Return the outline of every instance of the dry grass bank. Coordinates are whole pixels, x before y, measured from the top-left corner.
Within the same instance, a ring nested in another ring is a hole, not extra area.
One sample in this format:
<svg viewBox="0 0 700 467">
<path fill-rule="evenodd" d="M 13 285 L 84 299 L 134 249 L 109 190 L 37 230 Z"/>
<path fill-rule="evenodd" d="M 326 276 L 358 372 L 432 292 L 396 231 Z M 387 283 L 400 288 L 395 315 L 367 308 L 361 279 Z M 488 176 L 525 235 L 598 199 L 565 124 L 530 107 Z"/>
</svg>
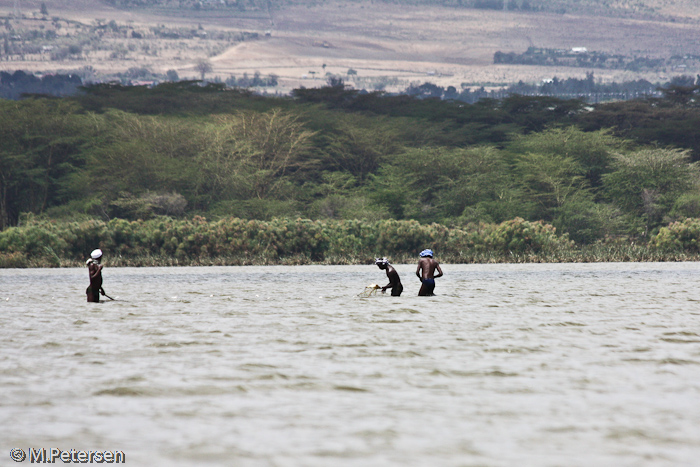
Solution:
<svg viewBox="0 0 700 467">
<path fill-rule="evenodd" d="M 174 68 L 182 78 L 200 78 L 194 67 L 198 60 L 209 58 L 213 66 L 213 74 L 225 79 L 232 74 L 239 76 L 245 73 L 277 74 L 280 78 L 280 91 L 323 85 L 326 73 L 341 75 L 351 84 L 369 89 L 382 83 L 390 90 L 405 88 L 408 84 L 428 81 L 444 86 L 509 84 L 517 81 L 536 82 L 546 78 L 585 77 L 586 68 L 493 65 L 493 54 L 497 51 L 523 52 L 530 45 L 546 48 L 586 47 L 593 51 L 644 57 L 668 57 L 679 54 L 700 54 L 700 2 L 686 0 L 644 1 L 659 15 L 657 20 L 600 17 L 560 14 L 396 6 L 382 3 L 338 2 L 313 7 L 299 6 L 274 11 L 272 17 L 258 12 L 248 13 L 220 12 L 124 11 L 109 7 L 97 1 L 77 0 L 56 0 L 47 3 L 51 15 L 90 24 L 99 19 L 145 29 L 156 26 L 201 28 L 205 31 L 256 32 L 262 37 L 256 41 L 234 42 L 196 39 L 188 40 L 144 39 L 150 47 L 129 38 L 133 51 L 123 58 L 110 57 L 109 53 L 89 54 L 77 60 L 52 61 L 34 57 L 15 57 L 0 62 L 1 70 L 54 71 L 91 66 L 99 72 L 118 72 L 133 67 L 146 67 L 161 73 Z M 698 74 L 700 68 L 639 73 L 621 70 L 595 70 L 596 77 L 604 81 L 621 81 L 643 78 L 655 82 L 677 74 Z M 22 1 L 24 23 L 27 28 L 39 11 L 41 1 Z M 10 16 L 13 8 L 13 0 L 0 0 L 0 15 Z M 686 21 L 670 21 L 670 15 L 682 16 Z M 357 71 L 357 76 L 347 77 L 349 68 Z"/>
</svg>

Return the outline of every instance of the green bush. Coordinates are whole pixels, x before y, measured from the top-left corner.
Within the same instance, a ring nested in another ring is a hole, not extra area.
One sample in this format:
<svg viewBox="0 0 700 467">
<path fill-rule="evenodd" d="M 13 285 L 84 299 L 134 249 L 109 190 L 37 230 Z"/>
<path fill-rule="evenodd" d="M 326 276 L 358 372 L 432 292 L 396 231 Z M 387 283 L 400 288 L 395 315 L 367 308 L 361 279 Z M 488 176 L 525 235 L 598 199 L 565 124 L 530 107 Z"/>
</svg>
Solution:
<svg viewBox="0 0 700 467">
<path fill-rule="evenodd" d="M 649 244 L 652 248 L 662 251 L 684 251 L 692 253 L 696 253 L 700 252 L 700 219 L 696 218 L 689 218 L 682 221 L 672 223 L 666 227 L 660 228 L 658 233 L 650 239 Z"/>
<path fill-rule="evenodd" d="M 482 244 L 475 246 L 479 248 L 504 253 L 537 253 L 545 251 L 553 252 L 565 248 L 570 248 L 574 245 L 572 241 L 568 239 L 568 235 L 558 236 L 554 227 L 541 221 L 533 222 L 527 221 L 521 218 L 517 218 L 502 223 L 497 226 L 489 226 L 486 230 Z"/>
<path fill-rule="evenodd" d="M 21 226 L 0 231 L 0 251 L 3 265 L 22 263 L 62 265 L 64 260 L 81 261 L 95 248 L 102 248 L 109 259 L 126 261 L 141 258 L 162 258 L 155 263 L 178 264 L 215 263 L 215 259 L 225 258 L 228 264 L 262 264 L 317 261 L 351 263 L 363 262 L 376 256 L 390 256 L 397 260 L 415 258 L 420 250 L 431 247 L 443 259 L 460 260 L 487 252 L 507 260 L 511 255 L 552 254 L 574 246 L 567 235 L 557 236 L 555 228 L 542 222 L 530 222 L 519 218 L 499 224 L 470 225 L 465 228 L 451 228 L 438 224 L 421 224 L 416 221 L 317 220 L 276 218 L 269 221 L 251 220 L 228 217 L 213 222 L 197 216 L 191 219 L 174 219 L 166 217 L 134 221 L 114 219 L 106 223 L 99 220 L 64 222 L 41 219 L 30 219 Z"/>
<path fill-rule="evenodd" d="M 700 194 L 692 192 L 681 195 L 675 202 L 672 209 L 669 214 L 673 219 L 696 218 L 700 218 Z"/>
<path fill-rule="evenodd" d="M 0 268 L 19 268 L 26 267 L 27 259 L 25 253 L 15 252 L 4 253 L 0 252 Z"/>
</svg>

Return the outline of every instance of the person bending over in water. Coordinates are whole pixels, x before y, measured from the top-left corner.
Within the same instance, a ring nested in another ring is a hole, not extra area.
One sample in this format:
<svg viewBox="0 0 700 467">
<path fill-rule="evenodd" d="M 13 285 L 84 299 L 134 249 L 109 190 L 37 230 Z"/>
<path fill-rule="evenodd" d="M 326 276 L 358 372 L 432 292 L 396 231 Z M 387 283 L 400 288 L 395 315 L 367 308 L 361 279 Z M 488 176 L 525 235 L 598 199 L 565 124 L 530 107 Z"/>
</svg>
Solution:
<svg viewBox="0 0 700 467">
<path fill-rule="evenodd" d="M 101 273 L 103 267 L 100 263 L 102 252 L 100 249 L 96 249 L 91 254 L 91 258 L 87 260 L 86 264 L 87 264 L 89 271 L 90 285 L 86 291 L 88 302 L 100 302 L 100 294 L 105 295 L 102 285 L 103 281 Z"/>
<path fill-rule="evenodd" d="M 388 260 L 385 258 L 377 258 L 375 263 L 379 268 L 386 271 L 386 274 L 390 282 L 385 286 L 381 288 L 383 294 L 386 292 L 386 289 L 391 288 L 391 296 L 400 296 L 403 290 L 403 286 L 402 285 L 398 274 L 394 267 L 390 265 Z"/>
<path fill-rule="evenodd" d="M 435 278 L 441 277 L 443 273 L 438 262 L 433 259 L 433 252 L 429 248 L 421 252 L 416 274 L 422 283 L 418 296 L 434 296 L 433 292 L 435 287 Z M 434 274 L 437 269 L 438 274 Z"/>
</svg>

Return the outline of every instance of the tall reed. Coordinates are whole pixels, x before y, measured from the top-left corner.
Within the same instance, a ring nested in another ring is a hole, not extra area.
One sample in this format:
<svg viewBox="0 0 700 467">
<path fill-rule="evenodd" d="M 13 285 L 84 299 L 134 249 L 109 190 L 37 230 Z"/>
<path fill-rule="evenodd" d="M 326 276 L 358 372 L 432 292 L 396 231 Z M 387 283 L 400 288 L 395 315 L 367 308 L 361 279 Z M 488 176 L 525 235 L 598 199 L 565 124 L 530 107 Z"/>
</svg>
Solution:
<svg viewBox="0 0 700 467">
<path fill-rule="evenodd" d="M 225 218 L 209 222 L 205 218 L 179 219 L 163 217 L 144 221 L 127 221 L 122 219 L 69 222 L 31 218 L 21 226 L 0 231 L 0 268 L 80 266 L 93 248 L 102 248 L 112 266 L 258 265 L 283 264 L 370 264 L 374 257 L 387 256 L 395 263 L 415 262 L 419 250 L 432 248 L 442 262 L 461 263 L 597 262 L 604 261 L 687 261 L 700 259 L 697 243 L 700 233 L 700 220 L 673 224 L 663 230 L 647 244 L 617 239 L 584 246 L 575 245 L 566 235 L 559 235 L 553 226 L 540 222 L 531 222 L 518 218 L 498 224 L 474 224 L 451 228 L 438 224 L 421 224 L 415 221 L 384 220 L 380 221 L 342 220 L 275 219 L 266 221 Z"/>
</svg>

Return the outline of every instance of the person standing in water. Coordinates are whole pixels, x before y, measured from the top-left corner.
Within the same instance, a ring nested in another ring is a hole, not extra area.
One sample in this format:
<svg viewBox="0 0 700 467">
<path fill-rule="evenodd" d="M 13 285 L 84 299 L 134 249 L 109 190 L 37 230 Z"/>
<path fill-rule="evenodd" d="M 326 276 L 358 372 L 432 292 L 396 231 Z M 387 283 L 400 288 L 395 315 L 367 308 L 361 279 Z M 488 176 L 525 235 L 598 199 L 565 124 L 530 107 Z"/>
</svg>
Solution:
<svg viewBox="0 0 700 467">
<path fill-rule="evenodd" d="M 403 286 L 402 285 L 398 274 L 394 267 L 390 265 L 388 259 L 384 258 L 376 258 L 375 263 L 381 270 L 385 270 L 387 276 L 389 280 L 389 284 L 381 288 L 383 294 L 386 292 L 386 289 L 391 288 L 391 296 L 400 296 L 403 290 Z"/>
<path fill-rule="evenodd" d="M 420 296 L 434 296 L 435 278 L 441 277 L 443 273 L 438 262 L 433 259 L 433 252 L 429 249 L 424 249 L 420 254 L 420 258 L 416 272 L 416 274 L 421 281 L 422 284 L 418 294 Z M 437 274 L 434 273 L 437 269 Z"/>
<path fill-rule="evenodd" d="M 100 294 L 105 295 L 104 289 L 102 287 L 103 280 L 101 274 L 103 267 L 100 263 L 102 252 L 100 249 L 95 249 L 91 254 L 91 258 L 87 260 L 86 264 L 87 264 L 89 272 L 90 284 L 86 291 L 88 302 L 100 302 Z"/>
</svg>

